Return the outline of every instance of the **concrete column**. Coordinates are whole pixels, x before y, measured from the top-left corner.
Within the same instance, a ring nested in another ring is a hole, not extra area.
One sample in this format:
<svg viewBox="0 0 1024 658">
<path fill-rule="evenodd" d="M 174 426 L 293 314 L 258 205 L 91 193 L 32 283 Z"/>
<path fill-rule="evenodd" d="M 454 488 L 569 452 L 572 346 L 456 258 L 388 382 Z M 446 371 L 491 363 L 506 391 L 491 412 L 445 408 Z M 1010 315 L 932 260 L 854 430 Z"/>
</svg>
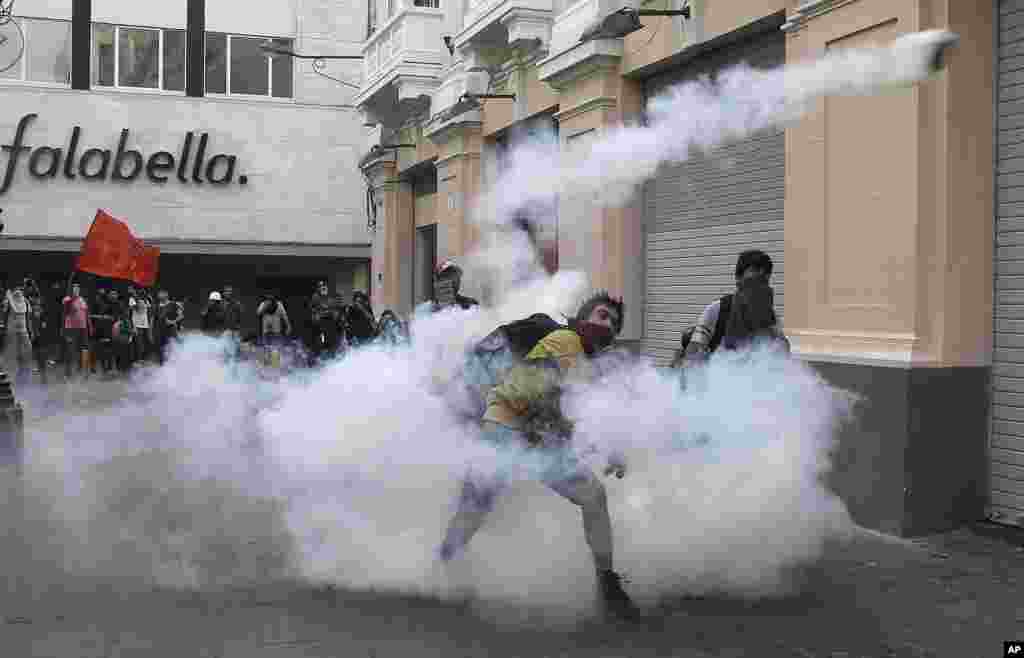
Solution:
<svg viewBox="0 0 1024 658">
<path fill-rule="evenodd" d="M 373 248 L 370 292 L 372 304 L 377 311 L 390 309 L 400 314 L 411 313 L 413 302 L 413 272 L 415 237 L 414 214 L 414 201 L 411 186 L 397 179 L 396 164 L 392 156 L 386 155 L 364 164 L 364 169 L 370 178 L 374 191 L 376 207 L 376 230 L 373 237 Z"/>
<path fill-rule="evenodd" d="M 479 228 L 472 223 L 469 211 L 480 190 L 482 159 L 482 148 L 481 123 L 478 112 L 471 112 L 444 125 L 435 127 L 427 134 L 438 149 L 437 169 L 438 197 L 436 202 L 437 236 L 437 262 L 450 258 L 462 260 L 472 249 L 479 240 Z M 472 295 L 479 294 L 472 281 L 463 281 L 464 294 Z"/>
</svg>

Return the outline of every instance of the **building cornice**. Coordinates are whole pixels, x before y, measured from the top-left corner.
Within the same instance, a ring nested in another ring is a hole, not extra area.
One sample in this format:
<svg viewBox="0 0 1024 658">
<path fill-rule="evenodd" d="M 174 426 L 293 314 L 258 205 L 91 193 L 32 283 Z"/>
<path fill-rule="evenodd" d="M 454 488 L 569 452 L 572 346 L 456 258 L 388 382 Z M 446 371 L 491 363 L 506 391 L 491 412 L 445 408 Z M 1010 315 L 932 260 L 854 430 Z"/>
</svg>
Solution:
<svg viewBox="0 0 1024 658">
<path fill-rule="evenodd" d="M 538 62 L 539 72 L 539 79 L 558 89 L 575 80 L 601 72 L 618 70 L 624 50 L 623 39 L 596 39 L 577 44 L 569 49 Z"/>
<path fill-rule="evenodd" d="M 482 158 L 482 154 L 480 152 L 472 151 L 461 151 L 447 155 L 435 161 L 435 166 L 439 168 L 443 167 L 449 163 L 461 159 L 473 159 L 478 160 Z"/>
<path fill-rule="evenodd" d="M 787 17 L 787 21 L 782 25 L 781 29 L 786 32 L 792 33 L 796 32 L 805 27 L 808 22 L 813 19 L 856 1 L 857 0 L 811 0 L 798 5 L 791 16 Z"/>
<path fill-rule="evenodd" d="M 562 122 L 593 111 L 608 110 L 613 110 L 617 108 L 618 103 L 616 98 L 605 96 L 598 96 L 586 100 L 564 110 L 558 112 L 553 116 L 557 121 Z"/>
<path fill-rule="evenodd" d="M 380 150 L 371 150 L 364 155 L 360 160 L 358 164 L 359 168 L 365 171 L 371 170 L 375 168 L 387 165 L 395 165 L 397 160 L 396 156 L 393 150 L 389 149 L 382 149 Z"/>
<path fill-rule="evenodd" d="M 435 144 L 439 146 L 445 144 L 460 133 L 482 129 L 483 123 L 483 115 L 481 109 L 475 108 L 451 117 L 440 120 L 436 118 L 423 125 L 423 134 Z"/>
</svg>

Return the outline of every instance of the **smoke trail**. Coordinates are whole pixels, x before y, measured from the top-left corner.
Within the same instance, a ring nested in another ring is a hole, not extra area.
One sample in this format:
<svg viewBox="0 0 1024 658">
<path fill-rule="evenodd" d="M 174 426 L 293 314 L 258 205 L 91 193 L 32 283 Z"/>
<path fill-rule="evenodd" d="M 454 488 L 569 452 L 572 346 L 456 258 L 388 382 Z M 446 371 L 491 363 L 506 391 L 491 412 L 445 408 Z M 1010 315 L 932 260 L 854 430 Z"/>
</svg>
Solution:
<svg viewBox="0 0 1024 658">
<path fill-rule="evenodd" d="M 478 219 L 483 224 L 504 224 L 525 208 L 550 208 L 555 200 L 618 206 L 628 200 L 637 185 L 650 178 L 661 164 L 686 160 L 693 150 L 704 150 L 772 127 L 783 126 L 801 118 L 819 98 L 832 95 L 867 95 L 920 82 L 937 72 L 942 51 L 958 38 L 950 32 L 936 30 L 905 35 L 887 47 L 833 51 L 817 61 L 760 71 L 743 64 L 720 74 L 714 83 L 706 80 L 678 85 L 652 101 L 647 108 L 648 125 L 613 127 L 582 152 L 562 152 L 557 144 L 545 141 L 523 146 L 509 156 L 509 166 L 479 202 Z"/>
</svg>

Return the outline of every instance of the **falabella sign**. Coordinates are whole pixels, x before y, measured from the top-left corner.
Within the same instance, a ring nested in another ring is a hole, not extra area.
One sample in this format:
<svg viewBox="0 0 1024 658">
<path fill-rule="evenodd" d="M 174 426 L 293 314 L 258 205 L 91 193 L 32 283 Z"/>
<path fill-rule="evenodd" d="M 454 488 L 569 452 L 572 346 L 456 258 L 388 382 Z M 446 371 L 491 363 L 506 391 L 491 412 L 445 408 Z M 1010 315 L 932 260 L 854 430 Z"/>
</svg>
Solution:
<svg viewBox="0 0 1024 658">
<path fill-rule="evenodd" d="M 0 149 L 7 155 L 6 171 L 0 184 L 0 195 L 5 194 L 11 187 L 17 167 L 22 155 L 28 152 L 27 169 L 32 177 L 41 180 L 57 178 L 61 172 L 66 179 L 103 180 L 131 182 L 144 175 L 150 181 L 157 184 L 165 184 L 175 176 L 180 183 L 209 184 L 217 186 L 225 186 L 234 183 L 245 185 L 249 182 L 246 175 L 236 175 L 237 156 L 218 153 L 207 159 L 209 133 L 202 133 L 198 137 L 191 131 L 186 133 L 178 155 L 167 151 L 158 151 L 146 157 L 140 151 L 127 148 L 129 129 L 122 129 L 116 152 L 109 149 L 89 148 L 78 155 L 82 130 L 76 125 L 72 130 L 66 153 L 63 148 L 43 145 L 34 147 L 24 143 L 28 127 L 39 115 L 30 112 L 20 119 L 12 143 L 0 145 Z"/>
</svg>

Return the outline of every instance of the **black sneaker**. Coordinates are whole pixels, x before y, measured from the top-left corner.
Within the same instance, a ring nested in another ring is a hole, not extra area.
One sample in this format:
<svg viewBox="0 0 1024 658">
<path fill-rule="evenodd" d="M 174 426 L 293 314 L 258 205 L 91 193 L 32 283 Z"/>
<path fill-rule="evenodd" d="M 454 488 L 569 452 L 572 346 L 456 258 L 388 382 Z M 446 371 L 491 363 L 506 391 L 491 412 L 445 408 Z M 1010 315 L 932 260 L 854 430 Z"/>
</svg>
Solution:
<svg viewBox="0 0 1024 658">
<path fill-rule="evenodd" d="M 618 617 L 629 618 L 635 616 L 637 610 L 633 602 L 622 586 L 623 578 L 616 572 L 609 570 L 598 573 L 599 586 L 606 612 Z"/>
</svg>

